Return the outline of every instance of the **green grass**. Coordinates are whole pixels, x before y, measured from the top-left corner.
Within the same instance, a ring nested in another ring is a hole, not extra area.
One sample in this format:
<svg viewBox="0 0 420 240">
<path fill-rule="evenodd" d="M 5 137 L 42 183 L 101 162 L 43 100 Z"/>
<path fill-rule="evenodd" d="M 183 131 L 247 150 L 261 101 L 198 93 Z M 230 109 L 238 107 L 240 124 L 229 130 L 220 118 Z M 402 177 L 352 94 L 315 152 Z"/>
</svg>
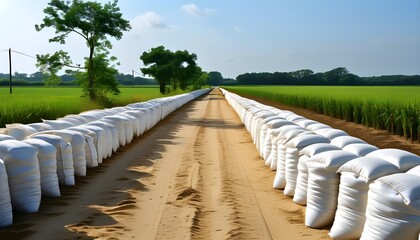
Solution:
<svg viewBox="0 0 420 240">
<path fill-rule="evenodd" d="M 237 86 L 233 87 L 226 87 L 227 90 L 249 97 L 257 97 L 272 101 L 279 102 L 283 104 L 307 109 L 333 117 L 342 119 L 378 129 L 382 129 L 386 130 L 392 134 L 396 134 L 412 140 L 420 140 L 420 87 L 415 86 L 377 87 L 372 87 L 350 86 L 346 87 L 336 86 L 251 86 Z"/>
<path fill-rule="evenodd" d="M 83 96 L 82 88 L 72 87 L 58 87 L 54 88 L 38 87 L 17 87 L 13 88 L 13 94 L 9 94 L 9 88 L 0 87 L 0 127 L 4 127 L 5 124 L 14 123 L 27 123 L 38 122 L 42 119 L 55 119 L 70 114 L 76 114 L 87 110 L 104 108 L 104 106 L 90 102 L 89 98 Z M 155 98 L 168 96 L 181 93 L 180 91 L 172 92 L 168 95 L 161 95 L 158 87 L 145 86 L 147 87 L 126 87 L 120 88 L 121 94 L 112 99 L 113 106 L 123 106 L 135 102 L 146 101 Z"/>
</svg>

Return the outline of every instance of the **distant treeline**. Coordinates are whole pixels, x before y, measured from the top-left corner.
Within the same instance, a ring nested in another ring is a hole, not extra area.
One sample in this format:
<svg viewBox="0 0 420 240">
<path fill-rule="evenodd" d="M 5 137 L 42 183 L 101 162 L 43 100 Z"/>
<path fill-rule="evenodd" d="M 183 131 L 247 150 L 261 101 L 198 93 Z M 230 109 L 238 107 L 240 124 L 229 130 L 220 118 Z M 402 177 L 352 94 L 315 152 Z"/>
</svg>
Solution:
<svg viewBox="0 0 420 240">
<path fill-rule="evenodd" d="M 236 77 L 236 83 L 239 85 L 342 85 L 346 86 L 360 85 L 364 86 L 375 85 L 420 85 L 420 75 L 409 76 L 403 75 L 378 76 L 372 77 L 360 77 L 351 73 L 345 67 L 341 67 L 325 72 L 315 73 L 311 70 L 305 69 L 292 72 L 279 72 L 269 73 L 265 72 L 261 73 L 248 73 L 242 74 Z M 233 83 L 229 81 L 230 85 Z"/>
<path fill-rule="evenodd" d="M 15 86 L 45 86 L 44 81 L 45 77 L 42 72 L 38 72 L 31 74 L 21 73 L 15 72 L 12 76 L 12 84 Z M 120 73 L 116 75 L 117 81 L 122 85 L 158 85 L 157 81 L 153 79 L 140 77 L 133 77 L 133 75 L 127 74 L 122 74 Z M 74 86 L 79 85 L 76 79 L 73 75 L 65 74 L 61 76 L 61 82 L 57 85 L 62 86 Z M 9 86 L 9 74 L 0 73 L 0 86 Z"/>
</svg>

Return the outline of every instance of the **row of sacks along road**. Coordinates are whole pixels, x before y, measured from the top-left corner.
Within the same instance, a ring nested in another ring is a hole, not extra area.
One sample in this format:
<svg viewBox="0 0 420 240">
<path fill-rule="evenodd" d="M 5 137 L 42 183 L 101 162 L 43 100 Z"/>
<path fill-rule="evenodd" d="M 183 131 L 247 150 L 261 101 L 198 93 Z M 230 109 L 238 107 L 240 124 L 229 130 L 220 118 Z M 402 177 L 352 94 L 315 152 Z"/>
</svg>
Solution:
<svg viewBox="0 0 420 240">
<path fill-rule="evenodd" d="M 75 185 L 75 176 L 86 176 L 87 169 L 95 167 L 102 163 L 104 159 L 108 158 L 119 148 L 131 142 L 134 138 L 138 137 L 151 128 L 166 116 L 186 103 L 209 91 L 209 88 L 188 93 L 170 97 L 156 99 L 146 102 L 136 103 L 121 107 L 83 112 L 77 115 L 69 115 L 56 120 L 44 120 L 40 123 L 7 125 L 4 134 L 0 134 L 0 227 L 12 224 L 13 218 L 13 210 L 27 213 L 38 212 L 42 196 L 49 197 L 60 197 L 60 185 L 70 186 Z"/>
<path fill-rule="evenodd" d="M 409 152 L 398 149 L 381 149 L 369 144 L 358 138 L 350 136 L 342 130 L 334 129 L 329 126 L 303 117 L 289 111 L 282 110 L 256 102 L 221 89 L 226 99 L 236 112 L 252 137 L 257 149 L 264 160 L 266 166 L 277 172 L 272 185 L 276 189 L 283 189 L 284 194 L 291 197 L 296 204 L 306 205 L 305 225 L 312 228 L 320 228 L 331 227 L 329 234 L 333 239 L 364 239 L 369 240 L 398 239 L 419 239 L 420 225 L 420 157 Z"/>
</svg>

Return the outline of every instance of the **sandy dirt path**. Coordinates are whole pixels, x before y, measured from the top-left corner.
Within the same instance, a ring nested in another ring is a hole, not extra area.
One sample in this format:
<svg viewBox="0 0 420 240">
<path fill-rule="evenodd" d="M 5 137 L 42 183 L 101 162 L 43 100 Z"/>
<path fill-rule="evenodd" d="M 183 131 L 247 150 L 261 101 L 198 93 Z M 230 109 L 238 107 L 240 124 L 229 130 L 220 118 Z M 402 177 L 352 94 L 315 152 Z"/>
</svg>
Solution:
<svg viewBox="0 0 420 240">
<path fill-rule="evenodd" d="M 119 151 L 98 168 L 89 170 L 89 177 L 77 178 L 77 186 L 64 188 L 62 197 L 55 199 L 43 199 L 40 211 L 34 214 L 18 214 L 15 218 L 15 224 L 5 229 L 0 230 L 0 239 L 181 239 L 329 239 L 327 235 L 328 230 L 315 230 L 304 227 L 304 208 L 295 204 L 280 191 L 273 190 L 271 186 L 275 173 L 265 167 L 247 132 L 236 114 L 228 105 L 218 89 L 188 104 L 169 116 L 150 131 Z"/>
</svg>

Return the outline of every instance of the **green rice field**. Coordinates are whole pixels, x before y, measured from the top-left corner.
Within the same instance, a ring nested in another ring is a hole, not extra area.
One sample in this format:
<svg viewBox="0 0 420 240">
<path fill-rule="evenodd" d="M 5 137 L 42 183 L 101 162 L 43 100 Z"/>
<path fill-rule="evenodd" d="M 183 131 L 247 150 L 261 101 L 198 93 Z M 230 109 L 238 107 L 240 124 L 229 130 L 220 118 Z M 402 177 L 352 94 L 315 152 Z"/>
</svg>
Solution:
<svg viewBox="0 0 420 240">
<path fill-rule="evenodd" d="M 4 127 L 7 123 L 27 123 L 38 122 L 42 119 L 55 119 L 70 114 L 76 114 L 87 110 L 104 108 L 104 106 L 90 102 L 89 98 L 84 96 L 81 88 L 73 87 L 56 87 L 52 88 L 42 87 L 17 87 L 13 88 L 13 94 L 9 94 L 9 88 L 2 87 L 0 90 L 0 127 Z M 121 106 L 136 102 L 146 101 L 155 98 L 169 96 L 160 94 L 158 87 L 134 87 L 120 88 L 121 94 L 112 99 L 112 106 Z M 182 92 L 171 92 L 170 95 L 178 94 Z"/>
<path fill-rule="evenodd" d="M 277 102 L 287 105 L 304 108 L 333 117 L 342 119 L 378 129 L 383 129 L 393 134 L 403 136 L 407 139 L 416 140 L 420 141 L 420 86 L 378 86 L 373 87 L 367 86 L 259 86 L 230 86 L 225 89 L 247 97 L 255 97 Z"/>
</svg>

